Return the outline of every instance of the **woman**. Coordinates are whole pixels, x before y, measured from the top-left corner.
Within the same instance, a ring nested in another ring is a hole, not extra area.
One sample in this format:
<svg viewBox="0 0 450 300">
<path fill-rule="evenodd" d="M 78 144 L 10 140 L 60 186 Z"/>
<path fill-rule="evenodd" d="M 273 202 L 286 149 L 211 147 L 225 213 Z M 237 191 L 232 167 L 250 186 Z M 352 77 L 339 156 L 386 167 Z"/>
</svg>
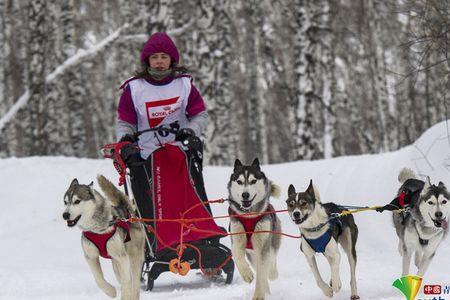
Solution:
<svg viewBox="0 0 450 300">
<path fill-rule="evenodd" d="M 186 74 L 186 68 L 179 66 L 179 53 L 176 46 L 167 34 L 159 32 L 150 36 L 142 50 L 141 55 L 142 70 L 122 85 L 123 92 L 118 107 L 118 117 L 116 131 L 117 136 L 123 141 L 137 142 L 138 148 L 130 144 L 123 148 L 121 152 L 122 157 L 130 169 L 133 194 L 142 217 L 147 218 L 153 218 L 154 204 L 149 198 L 152 194 L 150 182 L 152 173 L 151 156 L 153 152 L 168 143 L 180 145 L 183 141 L 203 134 L 207 126 L 208 118 L 204 102 L 199 92 L 193 84 L 190 76 Z M 198 195 L 202 200 L 206 200 L 201 171 L 201 154 L 200 161 L 189 163 L 191 175 Z M 179 129 L 177 133 L 164 136 L 156 132 L 148 132 L 141 135 L 137 141 L 134 136 L 134 132 L 161 126 L 169 127 L 177 122 Z M 155 240 L 153 236 L 149 236 L 154 254 L 155 248 Z M 187 155 L 192 160 L 192 156 Z"/>
</svg>

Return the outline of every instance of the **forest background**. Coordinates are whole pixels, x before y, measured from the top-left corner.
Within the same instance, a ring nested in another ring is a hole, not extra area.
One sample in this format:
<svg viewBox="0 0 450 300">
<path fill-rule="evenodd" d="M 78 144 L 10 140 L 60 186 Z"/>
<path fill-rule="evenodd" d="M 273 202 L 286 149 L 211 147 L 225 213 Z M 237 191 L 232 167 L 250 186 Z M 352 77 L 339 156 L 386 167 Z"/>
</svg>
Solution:
<svg viewBox="0 0 450 300">
<path fill-rule="evenodd" d="M 60 155 L 82 157 L 99 157 L 101 145 L 115 141 L 116 109 L 120 95 L 119 86 L 140 67 L 139 53 L 150 33 L 163 30 L 174 38 L 182 56 L 181 63 L 189 68 L 207 105 L 210 121 L 206 136 L 205 163 L 211 165 L 230 165 L 236 157 L 250 162 L 257 155 L 263 163 L 272 163 L 329 158 L 338 156 L 391 151 L 412 143 L 430 126 L 448 118 L 450 65 L 449 55 L 450 5 L 448 1 L 430 0 L 316 0 L 260 0 L 236 1 L 214 0 L 135 0 L 77 0 L 57 1 L 35 0 L 0 0 L 0 153 L 0 157 Z"/>
</svg>

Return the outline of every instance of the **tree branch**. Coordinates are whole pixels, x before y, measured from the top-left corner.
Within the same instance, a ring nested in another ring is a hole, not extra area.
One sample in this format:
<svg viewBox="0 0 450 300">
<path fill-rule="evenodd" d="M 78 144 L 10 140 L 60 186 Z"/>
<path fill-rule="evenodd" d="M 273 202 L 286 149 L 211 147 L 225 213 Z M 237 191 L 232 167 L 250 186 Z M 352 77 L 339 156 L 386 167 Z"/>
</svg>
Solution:
<svg viewBox="0 0 450 300">
<path fill-rule="evenodd" d="M 70 67 L 74 65 L 78 64 L 83 61 L 87 58 L 96 54 L 116 40 L 120 36 L 120 32 L 125 29 L 133 25 L 126 23 L 121 27 L 95 45 L 86 50 L 82 49 L 78 50 L 76 54 L 72 56 L 67 59 L 60 65 L 54 69 L 51 73 L 46 76 L 45 83 L 48 84 L 55 80 L 58 76 L 62 74 Z M 8 122 L 10 122 L 14 115 L 28 102 L 30 95 L 28 90 L 26 90 L 8 111 L 5 115 L 2 116 L 0 120 L 0 132 Z"/>
</svg>

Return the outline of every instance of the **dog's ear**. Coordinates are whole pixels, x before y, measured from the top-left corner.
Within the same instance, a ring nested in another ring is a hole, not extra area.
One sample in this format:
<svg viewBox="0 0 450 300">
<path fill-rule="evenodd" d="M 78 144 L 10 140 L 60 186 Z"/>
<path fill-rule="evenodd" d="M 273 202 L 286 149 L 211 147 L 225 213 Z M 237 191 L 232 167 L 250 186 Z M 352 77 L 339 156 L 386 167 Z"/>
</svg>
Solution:
<svg viewBox="0 0 450 300">
<path fill-rule="evenodd" d="M 308 193 L 315 198 L 315 194 L 312 180 L 311 178 L 310 183 L 306 191 Z"/>
<path fill-rule="evenodd" d="M 295 187 L 291 184 L 290 184 L 288 188 L 288 196 L 295 195 L 296 193 Z"/>
<path fill-rule="evenodd" d="M 240 160 L 238 159 L 236 159 L 234 165 L 234 172 L 236 172 L 238 168 L 242 167 L 243 166 Z"/>
<path fill-rule="evenodd" d="M 79 183 L 77 179 L 75 179 L 77 178 L 73 179 L 70 185 L 70 189 L 72 187 L 78 186 L 76 185 L 79 185 Z"/>
<path fill-rule="evenodd" d="M 426 176 L 425 182 L 422 190 L 421 195 L 425 195 L 428 191 L 431 185 L 430 179 L 429 176 Z"/>
<path fill-rule="evenodd" d="M 92 193 L 94 193 L 94 188 L 93 185 L 94 187 L 94 183 L 92 180 L 91 182 L 88 186 Z"/>
<path fill-rule="evenodd" d="M 438 183 L 438 187 L 442 189 L 446 189 L 446 188 L 445 184 L 441 181 Z"/>
<path fill-rule="evenodd" d="M 260 168 L 258 167 L 260 167 L 260 163 L 258 158 L 257 157 L 253 160 L 252 165 L 254 167 Z"/>
</svg>

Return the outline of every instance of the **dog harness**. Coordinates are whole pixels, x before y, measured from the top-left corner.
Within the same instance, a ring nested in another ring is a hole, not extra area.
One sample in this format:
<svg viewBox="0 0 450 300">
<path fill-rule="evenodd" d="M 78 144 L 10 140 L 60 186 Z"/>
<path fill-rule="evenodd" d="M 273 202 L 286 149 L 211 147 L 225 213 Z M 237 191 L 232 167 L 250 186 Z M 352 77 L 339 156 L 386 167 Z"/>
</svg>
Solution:
<svg viewBox="0 0 450 300">
<path fill-rule="evenodd" d="M 99 249 L 100 255 L 104 258 L 111 259 L 107 251 L 107 246 L 106 248 L 107 243 L 111 237 L 115 234 L 117 227 L 124 229 L 126 233 L 125 243 L 131 240 L 130 235 L 130 225 L 126 221 L 119 220 L 114 223 L 113 228 L 110 232 L 99 234 L 92 232 L 88 231 L 84 231 L 81 233 Z"/>
<path fill-rule="evenodd" d="M 303 237 L 305 240 L 311 247 L 316 253 L 324 253 L 325 249 L 332 237 L 335 226 L 338 226 L 338 237 L 342 232 L 342 224 L 341 222 L 334 219 L 331 219 L 329 222 L 330 225 L 327 231 L 316 239 L 308 239 L 305 237 Z"/>
<path fill-rule="evenodd" d="M 412 208 L 417 202 L 419 198 L 421 192 L 423 188 L 424 182 L 420 180 L 414 179 L 407 179 L 400 188 L 399 192 L 395 198 L 388 204 L 382 207 L 379 211 L 381 212 L 385 210 L 390 210 L 390 211 L 404 208 L 408 207 Z"/>
<path fill-rule="evenodd" d="M 251 239 L 255 229 L 256 225 L 263 217 L 267 215 L 271 217 L 274 223 L 275 221 L 276 223 L 276 219 L 273 206 L 270 203 L 269 205 L 265 212 L 262 213 L 257 215 L 247 216 L 243 216 L 238 214 L 230 208 L 228 210 L 229 215 L 232 217 L 237 219 L 243 226 L 246 233 L 247 242 L 246 245 L 246 249 L 253 249 L 252 241 Z"/>
</svg>

